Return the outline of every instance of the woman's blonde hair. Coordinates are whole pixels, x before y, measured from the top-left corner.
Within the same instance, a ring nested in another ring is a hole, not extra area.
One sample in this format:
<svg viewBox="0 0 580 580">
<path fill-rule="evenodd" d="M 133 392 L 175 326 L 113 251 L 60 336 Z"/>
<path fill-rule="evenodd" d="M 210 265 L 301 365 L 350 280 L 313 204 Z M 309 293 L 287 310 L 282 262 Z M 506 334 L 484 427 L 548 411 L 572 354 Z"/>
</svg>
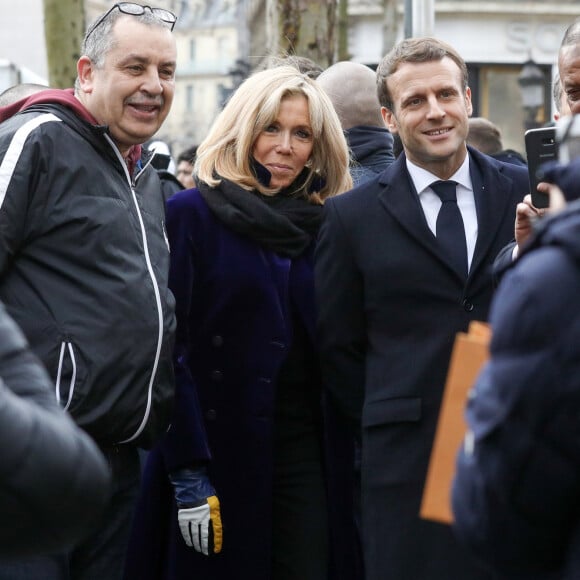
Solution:
<svg viewBox="0 0 580 580">
<path fill-rule="evenodd" d="M 213 124 L 207 136 L 198 148 L 194 171 L 196 178 L 215 188 L 220 182 L 220 178 L 224 178 L 248 190 L 257 190 L 266 195 L 273 195 L 278 190 L 270 189 L 259 182 L 252 168 L 252 151 L 257 138 L 264 129 L 276 120 L 283 99 L 291 96 L 302 95 L 307 99 L 311 126 L 313 134 L 313 149 L 307 165 L 309 174 L 304 186 L 304 191 L 308 191 L 315 183 L 322 183 L 321 188 L 310 199 L 319 203 L 328 196 L 344 192 L 353 186 L 348 170 L 349 162 L 348 146 L 339 120 L 331 102 L 323 90 L 314 81 L 291 66 L 280 66 L 255 73 L 243 82 L 230 99 Z"/>
</svg>

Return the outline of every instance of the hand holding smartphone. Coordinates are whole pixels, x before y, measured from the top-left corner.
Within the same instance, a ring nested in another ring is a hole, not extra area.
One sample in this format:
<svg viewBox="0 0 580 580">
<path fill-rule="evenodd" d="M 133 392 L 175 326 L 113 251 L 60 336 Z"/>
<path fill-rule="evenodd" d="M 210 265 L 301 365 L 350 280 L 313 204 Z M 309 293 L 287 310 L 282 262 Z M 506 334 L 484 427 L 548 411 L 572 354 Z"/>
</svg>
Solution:
<svg viewBox="0 0 580 580">
<path fill-rule="evenodd" d="M 558 150 L 556 139 L 556 129 L 554 126 L 531 129 L 525 132 L 525 144 L 530 185 L 530 191 L 533 205 L 537 208 L 545 208 L 549 207 L 549 198 L 548 194 L 537 191 L 537 185 L 541 181 L 538 177 L 538 169 L 542 164 L 553 160 L 557 160 Z"/>
</svg>

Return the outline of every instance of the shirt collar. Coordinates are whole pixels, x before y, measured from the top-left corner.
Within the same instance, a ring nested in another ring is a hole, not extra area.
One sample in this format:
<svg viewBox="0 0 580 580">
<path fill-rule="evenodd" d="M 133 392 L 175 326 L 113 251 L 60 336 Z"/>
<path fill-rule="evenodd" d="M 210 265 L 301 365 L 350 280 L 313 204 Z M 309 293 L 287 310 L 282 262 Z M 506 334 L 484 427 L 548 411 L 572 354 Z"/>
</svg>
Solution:
<svg viewBox="0 0 580 580">
<path fill-rule="evenodd" d="M 406 162 L 406 166 L 417 192 L 419 195 L 429 188 L 432 182 L 441 180 L 437 176 L 412 162 L 407 157 Z M 472 183 L 469 169 L 470 157 L 468 152 L 463 163 L 453 175 L 448 179 L 455 181 L 460 185 L 472 191 Z"/>
</svg>

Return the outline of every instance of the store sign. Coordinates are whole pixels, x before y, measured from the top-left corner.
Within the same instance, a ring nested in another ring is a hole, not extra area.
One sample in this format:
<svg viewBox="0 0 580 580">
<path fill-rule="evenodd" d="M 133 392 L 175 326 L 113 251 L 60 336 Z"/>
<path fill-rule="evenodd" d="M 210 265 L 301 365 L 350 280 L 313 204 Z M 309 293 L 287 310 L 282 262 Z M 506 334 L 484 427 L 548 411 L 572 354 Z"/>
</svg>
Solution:
<svg viewBox="0 0 580 580">
<path fill-rule="evenodd" d="M 557 54 L 564 32 L 565 27 L 560 24 L 541 24 L 530 22 L 511 22 L 507 24 L 506 47 L 509 52 L 526 54 L 541 52 L 549 55 L 553 55 Z"/>
</svg>

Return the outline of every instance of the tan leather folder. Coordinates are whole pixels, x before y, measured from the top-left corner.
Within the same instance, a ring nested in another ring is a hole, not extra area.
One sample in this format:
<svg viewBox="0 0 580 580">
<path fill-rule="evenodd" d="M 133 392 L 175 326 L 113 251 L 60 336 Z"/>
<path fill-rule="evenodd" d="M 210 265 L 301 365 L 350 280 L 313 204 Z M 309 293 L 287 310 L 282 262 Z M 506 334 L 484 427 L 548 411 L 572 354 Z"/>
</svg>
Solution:
<svg viewBox="0 0 580 580">
<path fill-rule="evenodd" d="M 467 333 L 457 333 L 452 353 L 435 436 L 426 479 L 420 511 L 421 518 L 448 524 L 453 522 L 450 493 L 455 470 L 456 455 L 466 431 L 464 415 L 468 393 L 475 381 L 482 367 L 489 357 L 489 342 L 492 334 L 489 325 L 481 322 L 471 322 Z"/>
</svg>

